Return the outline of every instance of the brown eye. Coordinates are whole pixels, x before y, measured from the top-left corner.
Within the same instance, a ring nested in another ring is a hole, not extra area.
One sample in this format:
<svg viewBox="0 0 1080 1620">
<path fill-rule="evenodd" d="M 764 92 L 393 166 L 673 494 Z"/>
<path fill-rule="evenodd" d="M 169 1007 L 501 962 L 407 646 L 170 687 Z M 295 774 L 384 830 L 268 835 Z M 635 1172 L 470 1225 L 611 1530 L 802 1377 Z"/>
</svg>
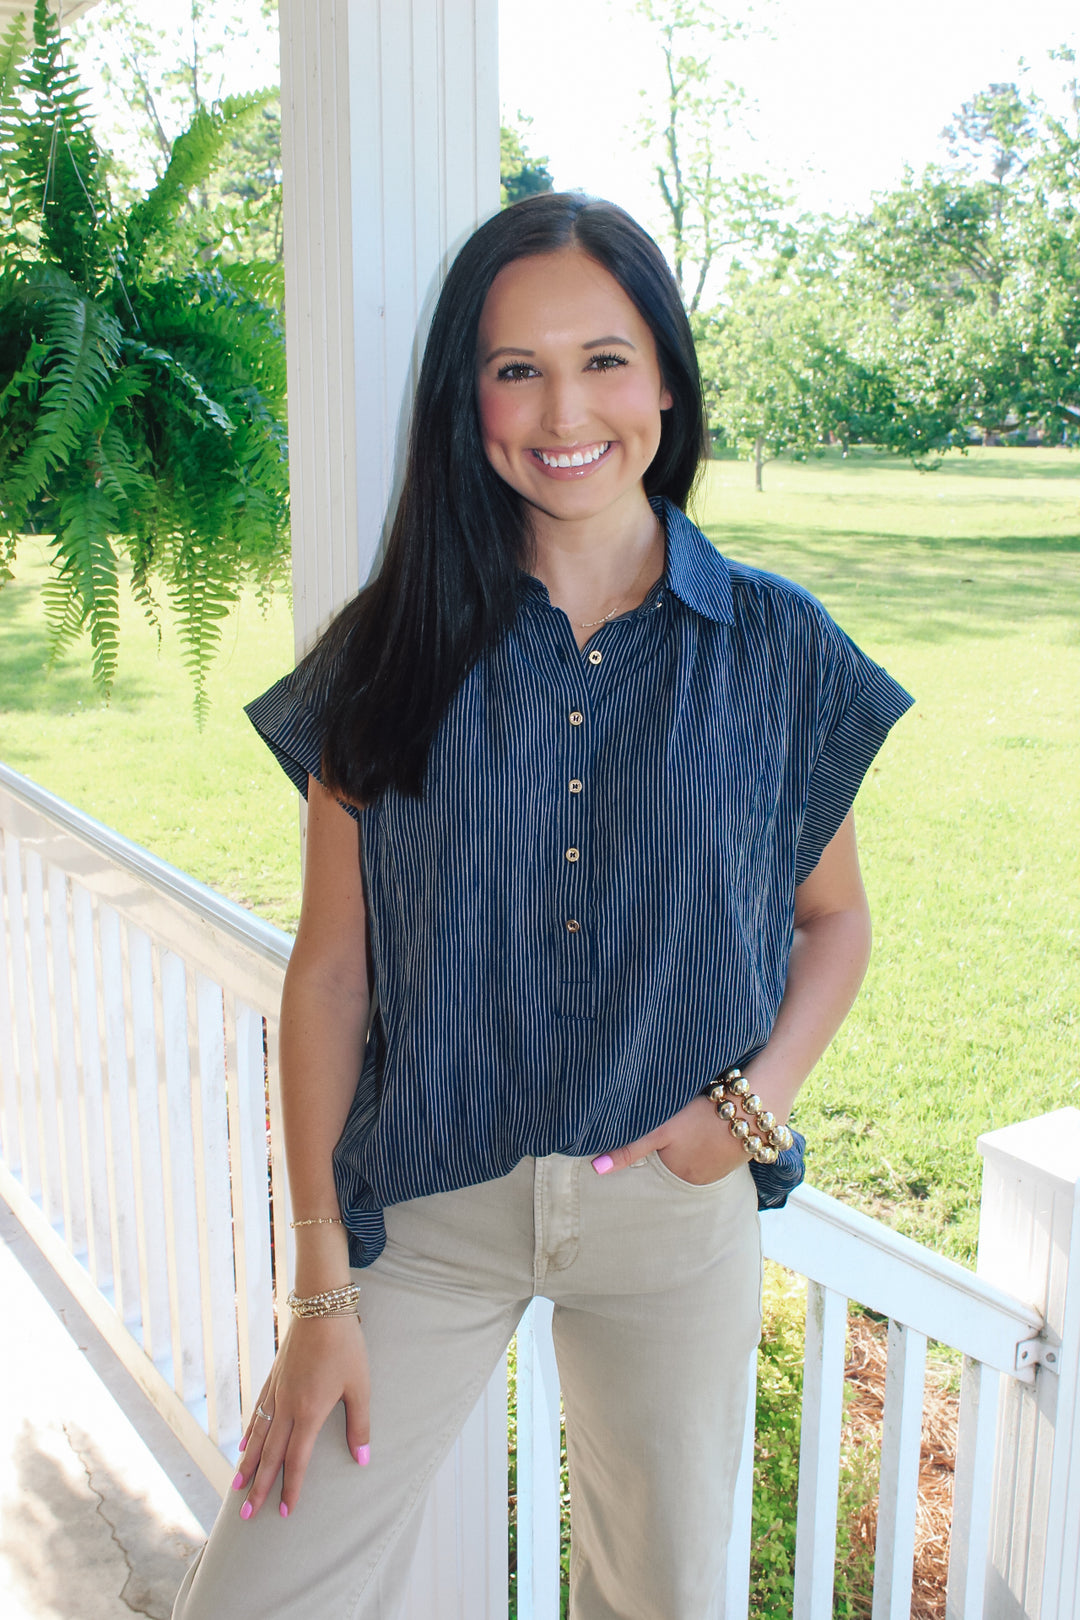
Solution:
<svg viewBox="0 0 1080 1620">
<path fill-rule="evenodd" d="M 526 380 L 529 375 L 535 374 L 535 369 L 526 362 L 520 361 L 518 362 L 510 362 L 500 368 L 496 374 L 498 380 L 514 382 Z"/>
</svg>

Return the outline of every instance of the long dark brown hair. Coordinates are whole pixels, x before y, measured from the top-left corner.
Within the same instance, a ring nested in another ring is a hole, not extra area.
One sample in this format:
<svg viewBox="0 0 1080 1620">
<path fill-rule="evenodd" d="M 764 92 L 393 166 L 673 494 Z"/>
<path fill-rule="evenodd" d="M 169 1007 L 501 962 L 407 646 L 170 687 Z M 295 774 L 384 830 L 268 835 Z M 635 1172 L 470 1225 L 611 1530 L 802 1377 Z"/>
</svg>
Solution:
<svg viewBox="0 0 1080 1620">
<path fill-rule="evenodd" d="M 476 344 L 483 303 L 498 272 L 514 260 L 578 246 L 610 273 L 631 299 L 653 333 L 662 379 L 674 403 L 662 413 L 660 444 L 644 478 L 645 491 L 684 507 L 703 457 L 706 431 L 699 374 L 691 330 L 673 277 L 657 245 L 629 215 L 613 204 L 577 194 L 544 193 L 530 197 L 490 218 L 464 245 L 448 273 L 432 320 L 413 408 L 403 488 L 380 571 L 339 614 L 301 666 L 305 687 L 317 710 L 323 737 L 322 771 L 326 785 L 354 804 L 369 803 L 388 788 L 420 796 L 431 742 L 453 695 L 475 661 L 504 635 L 516 615 L 518 574 L 530 554 L 527 504 L 491 467 L 484 451 L 476 401 Z"/>
</svg>

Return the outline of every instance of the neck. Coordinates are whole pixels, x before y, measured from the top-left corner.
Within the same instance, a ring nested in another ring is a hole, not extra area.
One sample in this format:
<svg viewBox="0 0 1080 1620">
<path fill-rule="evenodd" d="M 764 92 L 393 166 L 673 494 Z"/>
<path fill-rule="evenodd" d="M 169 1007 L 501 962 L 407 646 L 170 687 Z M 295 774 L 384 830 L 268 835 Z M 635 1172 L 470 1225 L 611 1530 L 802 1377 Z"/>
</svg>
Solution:
<svg viewBox="0 0 1080 1620">
<path fill-rule="evenodd" d="M 553 520 L 546 514 L 534 523 L 532 573 L 546 586 L 552 604 L 562 609 L 570 620 L 581 646 L 597 628 L 591 623 L 637 607 L 663 572 L 665 558 L 663 528 L 641 490 L 639 499 L 627 510 L 612 511 L 586 520 Z"/>
</svg>

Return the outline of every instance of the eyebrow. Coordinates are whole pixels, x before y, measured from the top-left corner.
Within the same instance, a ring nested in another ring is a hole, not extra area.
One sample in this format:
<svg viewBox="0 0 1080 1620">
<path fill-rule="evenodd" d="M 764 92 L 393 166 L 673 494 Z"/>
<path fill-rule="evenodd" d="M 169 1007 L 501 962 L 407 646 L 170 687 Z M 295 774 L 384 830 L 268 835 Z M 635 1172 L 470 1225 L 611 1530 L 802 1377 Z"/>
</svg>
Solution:
<svg viewBox="0 0 1080 1620">
<path fill-rule="evenodd" d="M 630 340 L 618 335 L 610 335 L 586 342 L 580 346 L 585 350 L 591 350 L 614 344 L 622 345 L 636 352 L 636 347 Z M 483 363 L 486 365 L 499 356 L 509 354 L 527 357 L 535 357 L 535 351 L 526 348 L 513 346 L 504 346 L 494 350 L 487 355 Z"/>
</svg>

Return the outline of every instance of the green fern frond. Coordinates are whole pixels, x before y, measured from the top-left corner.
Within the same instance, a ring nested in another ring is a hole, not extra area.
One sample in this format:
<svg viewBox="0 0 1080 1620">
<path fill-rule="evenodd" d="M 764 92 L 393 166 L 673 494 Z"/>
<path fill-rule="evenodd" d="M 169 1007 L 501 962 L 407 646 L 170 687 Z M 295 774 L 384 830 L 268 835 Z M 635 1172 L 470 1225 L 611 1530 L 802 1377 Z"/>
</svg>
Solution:
<svg viewBox="0 0 1080 1620">
<path fill-rule="evenodd" d="M 60 656 L 82 631 L 85 621 L 85 613 L 75 568 L 62 565 L 42 585 L 42 596 L 45 608 L 49 648 L 49 669 L 54 668 Z M 54 552 L 54 564 L 57 559 Z"/>
<path fill-rule="evenodd" d="M 13 193 L 13 158 L 18 147 L 17 126 L 19 102 L 20 67 L 25 48 L 25 28 L 22 15 L 15 17 L 0 39 L 0 239 L 9 250 L 16 222 Z"/>
<path fill-rule="evenodd" d="M 6 107 L 14 97 L 20 64 L 25 50 L 25 23 L 22 15 L 16 15 L 0 38 L 0 106 Z"/>
<path fill-rule="evenodd" d="M 193 189 L 204 182 L 220 159 L 236 130 L 274 93 L 270 89 L 248 95 L 226 98 L 213 109 L 199 108 L 188 128 L 174 141 L 169 163 L 165 172 L 143 201 L 132 210 L 128 218 L 126 234 L 130 260 L 137 265 L 149 240 L 168 230 L 179 214 Z"/>
<path fill-rule="evenodd" d="M 33 115 L 16 121 L 14 149 L 9 155 L 11 193 L 23 213 L 32 212 L 40 229 L 42 255 L 62 267 L 76 284 L 91 294 L 99 289 L 109 270 L 108 252 L 100 232 L 111 211 L 100 152 L 91 130 L 85 100 L 74 68 L 65 62 L 59 24 L 44 0 L 36 0 L 33 27 L 34 46 L 18 77 L 20 94 L 33 103 Z"/>
<path fill-rule="evenodd" d="M 3 493 L 14 505 L 33 497 L 42 489 L 51 470 L 67 462 L 88 429 L 115 372 L 122 335 L 117 321 L 98 305 L 68 284 L 47 286 L 43 300 L 42 340 L 49 351 L 41 364 L 41 390 L 35 431 L 20 463 L 12 471 L 12 489 Z"/>
<path fill-rule="evenodd" d="M 141 608 L 147 621 L 155 632 L 159 653 L 162 645 L 162 627 L 159 606 L 150 587 L 149 576 L 153 558 L 153 551 L 147 551 L 133 556 L 133 567 L 130 583 L 132 595 Z"/>
<path fill-rule="evenodd" d="M 143 511 L 153 503 L 153 481 L 138 470 L 125 434 L 114 420 L 110 420 L 98 436 L 90 470 L 94 473 L 96 485 L 113 501 L 118 515 L 118 527 L 126 531 L 129 526 L 127 515 L 130 510 Z"/>
<path fill-rule="evenodd" d="M 229 437 L 235 430 L 235 425 L 227 411 L 207 394 L 197 378 L 170 353 L 162 348 L 156 348 L 137 340 L 128 339 L 123 342 L 123 351 L 141 362 L 165 371 L 181 387 L 177 402 L 181 409 L 186 411 L 197 425 L 203 426 L 209 423 Z M 199 407 L 198 412 L 193 408 L 189 400 Z"/>
<path fill-rule="evenodd" d="M 0 392 L 0 419 L 10 414 L 21 396 L 34 402 L 40 390 L 42 367 L 49 350 L 47 344 L 31 341 L 29 348 L 10 376 Z"/>
<path fill-rule="evenodd" d="M 203 726 L 208 710 L 206 678 L 221 638 L 221 626 L 236 603 L 235 572 L 227 556 L 205 545 L 183 542 L 176 548 L 168 589 L 170 603 L 177 619 L 183 660 L 194 685 L 194 710 L 198 725 Z"/>
<path fill-rule="evenodd" d="M 284 267 L 281 262 L 270 260 L 253 260 L 253 261 L 224 264 L 219 268 L 222 278 L 238 288 L 257 303 L 280 310 L 284 303 Z"/>
<path fill-rule="evenodd" d="M 117 527 L 117 512 L 104 490 L 81 488 L 61 501 L 57 531 L 52 542 L 57 572 L 44 588 L 53 661 L 83 627 L 90 630 L 94 682 L 107 697 L 115 678 L 119 633 L 119 593 L 117 559 L 110 537 Z"/>
</svg>

